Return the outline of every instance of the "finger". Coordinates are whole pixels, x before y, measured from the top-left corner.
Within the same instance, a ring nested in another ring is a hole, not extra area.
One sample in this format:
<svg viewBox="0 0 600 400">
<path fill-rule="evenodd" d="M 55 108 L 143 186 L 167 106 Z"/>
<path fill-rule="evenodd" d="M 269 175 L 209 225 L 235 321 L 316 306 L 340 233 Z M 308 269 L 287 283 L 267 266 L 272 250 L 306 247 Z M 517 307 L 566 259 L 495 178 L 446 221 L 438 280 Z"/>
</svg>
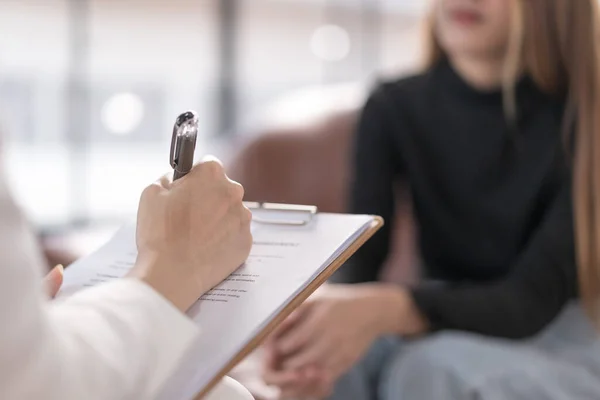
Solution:
<svg viewBox="0 0 600 400">
<path fill-rule="evenodd" d="M 342 358 L 338 358 L 337 360 L 332 360 L 329 365 L 323 368 L 324 372 L 321 379 L 327 382 L 333 382 L 346 373 L 350 370 L 355 363 L 353 362 L 347 362 L 349 361 Z"/>
<path fill-rule="evenodd" d="M 316 390 L 317 381 L 311 381 L 307 379 L 306 371 L 300 371 L 300 377 L 296 381 L 292 382 L 283 383 L 278 386 L 280 393 L 279 399 L 291 399 L 306 398 L 306 394 Z"/>
<path fill-rule="evenodd" d="M 319 383 L 315 383 L 308 386 L 294 387 L 279 389 L 281 390 L 278 399 L 283 400 L 292 400 L 305 399 L 316 400 L 327 399 L 333 395 L 333 387 L 323 385 Z"/>
<path fill-rule="evenodd" d="M 212 155 L 206 155 L 202 158 L 200 163 L 196 163 L 188 175 L 200 170 L 203 169 L 203 164 L 215 164 L 216 167 L 211 168 L 220 171 L 224 171 L 222 162 L 216 157 Z M 171 188 L 172 185 L 178 181 L 173 181 L 174 171 L 169 171 L 160 177 L 157 182 L 160 186 L 167 189 Z"/>
<path fill-rule="evenodd" d="M 297 385 L 301 383 L 303 379 L 302 375 L 300 371 L 290 370 L 271 370 L 264 371 L 263 376 L 264 382 L 268 385 L 280 387 L 284 387 Z"/>
<path fill-rule="evenodd" d="M 283 334 L 291 329 L 295 325 L 299 322 L 302 316 L 305 312 L 305 308 L 306 307 L 302 306 L 295 310 L 279 324 L 273 332 L 269 337 L 269 341 L 274 344 L 277 338 L 280 338 Z"/>
<path fill-rule="evenodd" d="M 237 181 L 232 179 L 226 174 L 226 177 L 229 183 L 231 184 L 243 186 L 240 182 Z"/>
<path fill-rule="evenodd" d="M 55 267 L 48 273 L 44 279 L 44 283 L 47 292 L 50 298 L 54 298 L 58 292 L 62 284 L 63 280 L 63 276 L 64 270 L 63 266 L 59 264 Z"/>
<path fill-rule="evenodd" d="M 304 378 L 294 385 L 289 385 L 280 387 L 280 398 L 286 399 L 309 398 L 326 398 L 330 392 L 328 385 L 324 385 L 322 381 L 317 376 L 310 377 L 308 371 L 304 371 Z"/>
<path fill-rule="evenodd" d="M 305 386 L 302 392 L 303 396 L 306 397 L 318 399 L 322 399 L 329 398 L 333 394 L 334 382 L 330 378 L 326 370 L 315 366 L 313 366 L 308 368 L 306 373 L 307 375 L 308 382 Z"/>
<path fill-rule="evenodd" d="M 207 154 L 208 155 L 204 155 L 201 160 L 201 163 L 207 163 L 214 162 L 218 163 L 222 168 L 223 165 L 220 159 L 213 155 Z"/>
<path fill-rule="evenodd" d="M 171 171 L 161 176 L 157 182 L 162 188 L 169 189 L 173 183 L 173 175 L 174 173 L 175 172 Z"/>
<path fill-rule="evenodd" d="M 310 365 L 305 367 L 300 371 L 303 371 L 304 377 L 305 377 L 307 381 L 318 381 L 324 376 L 325 370 L 322 368 L 316 365 Z"/>
<path fill-rule="evenodd" d="M 277 359 L 275 352 L 272 346 L 265 343 L 265 345 L 263 355 L 263 374 L 269 371 L 269 370 L 273 370 L 276 369 Z"/>
<path fill-rule="evenodd" d="M 249 211 L 242 203 L 245 193 L 244 187 L 239 183 L 227 180 L 232 201 L 232 204 L 239 208 L 243 212 Z"/>
<path fill-rule="evenodd" d="M 263 359 L 263 375 L 271 371 L 276 371 L 280 370 L 281 359 L 275 350 L 274 344 L 266 344 L 264 348 Z"/>
<path fill-rule="evenodd" d="M 333 395 L 333 388 L 326 386 L 322 386 L 319 384 L 309 386 L 295 387 L 280 389 L 279 400 L 289 400 L 308 399 L 313 400 L 327 399 Z"/>
<path fill-rule="evenodd" d="M 303 368 L 309 365 L 319 365 L 325 363 L 330 356 L 332 346 L 325 338 L 321 337 L 310 342 L 309 344 L 293 355 L 285 359 L 282 365 L 282 368 L 287 369 L 296 369 Z"/>
<path fill-rule="evenodd" d="M 308 391 L 309 390 L 303 387 L 290 387 L 288 388 L 284 388 L 280 389 L 280 393 L 278 399 L 279 400 L 294 400 L 303 399 L 307 397 L 304 393 Z"/>
<path fill-rule="evenodd" d="M 188 174 L 172 183 L 175 185 L 181 185 L 185 182 L 193 183 L 199 181 L 220 182 L 221 184 L 226 181 L 225 178 L 225 171 L 222 162 L 214 156 L 210 155 L 205 155 L 199 163 L 194 164 Z"/>
<path fill-rule="evenodd" d="M 279 360 L 277 347 L 280 337 L 294 327 L 303 317 L 308 307 L 304 305 L 294 311 L 282 322 L 274 330 L 267 338 L 264 345 L 265 349 L 266 365 L 271 365 L 272 368 L 275 368 L 278 358 Z"/>
<path fill-rule="evenodd" d="M 319 327 L 321 323 L 321 315 L 313 309 L 312 312 L 308 313 L 304 318 L 295 325 L 294 329 L 291 329 L 284 333 L 278 341 L 277 349 L 278 353 L 285 356 L 296 352 L 306 345 L 312 340 L 315 340 L 316 333 L 319 331 Z"/>
<path fill-rule="evenodd" d="M 320 379 L 318 384 L 317 385 L 317 390 L 312 396 L 316 398 L 323 399 L 324 399 L 328 398 L 332 396 L 334 392 L 334 383 L 331 382 L 325 379 Z"/>
</svg>

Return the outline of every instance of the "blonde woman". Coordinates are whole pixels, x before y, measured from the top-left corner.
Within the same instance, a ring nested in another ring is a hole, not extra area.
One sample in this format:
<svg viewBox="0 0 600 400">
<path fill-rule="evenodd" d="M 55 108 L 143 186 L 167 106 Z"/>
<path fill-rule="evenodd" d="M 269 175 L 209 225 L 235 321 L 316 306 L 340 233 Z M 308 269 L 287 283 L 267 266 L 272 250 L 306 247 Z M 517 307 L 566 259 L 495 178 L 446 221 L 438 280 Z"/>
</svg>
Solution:
<svg viewBox="0 0 600 400">
<path fill-rule="evenodd" d="M 330 285 L 286 322 L 273 337 L 267 349 L 265 380 L 281 388 L 282 397 L 325 397 L 333 391 L 335 399 L 577 399 L 600 398 L 600 344 L 589 320 L 573 300 L 580 297 L 592 320 L 597 316 L 600 268 L 600 26 L 596 0 L 434 0 L 430 40 L 431 52 L 426 70 L 419 75 L 379 84 L 366 104 L 357 133 L 352 204 L 353 212 L 380 214 L 388 221 L 388 227 L 363 248 L 340 275 L 349 285 Z M 424 269 L 424 281 L 412 288 L 374 283 L 388 251 L 394 208 L 394 184 L 404 178 L 411 186 Z"/>
</svg>

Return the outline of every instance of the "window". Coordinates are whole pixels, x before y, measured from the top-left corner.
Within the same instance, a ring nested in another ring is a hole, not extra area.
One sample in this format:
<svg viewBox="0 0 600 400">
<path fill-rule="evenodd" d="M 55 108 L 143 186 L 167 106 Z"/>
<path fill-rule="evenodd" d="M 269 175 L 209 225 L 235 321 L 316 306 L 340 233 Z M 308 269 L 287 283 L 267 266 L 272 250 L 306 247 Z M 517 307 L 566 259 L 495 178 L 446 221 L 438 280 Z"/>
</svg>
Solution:
<svg viewBox="0 0 600 400">
<path fill-rule="evenodd" d="M 134 216 L 141 188 L 168 170 L 168 149 L 173 121 L 178 113 L 191 108 L 200 113 L 201 128 L 198 153 L 212 152 L 226 158 L 231 136 L 244 134 L 269 103 L 297 89 L 340 83 L 368 84 L 376 73 L 394 73 L 410 66 L 415 58 L 422 1 L 328 0 L 123 0 L 14 0 L 4 2 L 0 20 L 0 112 L 6 172 L 17 198 L 34 221 L 41 225 L 122 219 Z"/>
</svg>

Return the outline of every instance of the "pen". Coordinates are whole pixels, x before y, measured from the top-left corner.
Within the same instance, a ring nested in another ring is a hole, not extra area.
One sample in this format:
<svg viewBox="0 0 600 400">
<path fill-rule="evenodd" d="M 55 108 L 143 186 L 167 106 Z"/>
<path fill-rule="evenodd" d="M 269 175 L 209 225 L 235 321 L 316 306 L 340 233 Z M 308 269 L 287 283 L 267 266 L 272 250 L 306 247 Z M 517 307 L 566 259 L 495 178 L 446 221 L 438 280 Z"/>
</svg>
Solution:
<svg viewBox="0 0 600 400">
<path fill-rule="evenodd" d="M 193 111 L 186 111 L 178 116 L 174 124 L 171 143 L 170 158 L 170 164 L 174 171 L 173 180 L 174 181 L 184 176 L 191 171 L 193 166 L 195 149 L 198 129 L 198 115 Z"/>
</svg>

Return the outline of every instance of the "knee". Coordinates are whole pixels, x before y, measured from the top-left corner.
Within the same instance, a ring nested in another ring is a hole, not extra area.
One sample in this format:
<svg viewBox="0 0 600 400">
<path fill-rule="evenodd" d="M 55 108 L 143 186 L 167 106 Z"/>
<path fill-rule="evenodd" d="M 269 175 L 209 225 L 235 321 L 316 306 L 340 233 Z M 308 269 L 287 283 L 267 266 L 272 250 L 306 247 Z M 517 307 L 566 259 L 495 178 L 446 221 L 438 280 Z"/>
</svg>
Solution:
<svg viewBox="0 0 600 400">
<path fill-rule="evenodd" d="M 461 396 L 470 391 L 469 374 L 462 365 L 469 354 L 473 354 L 476 343 L 469 335 L 458 333 L 441 333 L 418 341 L 407 346 L 392 362 L 388 364 L 379 387 L 380 399 L 398 399 L 447 398 L 451 393 L 455 396 Z"/>
<path fill-rule="evenodd" d="M 478 348 L 478 339 L 466 333 L 451 332 L 447 332 L 433 335 L 427 338 L 418 341 L 408 346 L 402 358 L 402 363 L 422 366 L 427 369 L 438 369 L 456 365 L 461 362 L 458 360 L 464 360 L 466 355 L 471 354 Z"/>
</svg>

